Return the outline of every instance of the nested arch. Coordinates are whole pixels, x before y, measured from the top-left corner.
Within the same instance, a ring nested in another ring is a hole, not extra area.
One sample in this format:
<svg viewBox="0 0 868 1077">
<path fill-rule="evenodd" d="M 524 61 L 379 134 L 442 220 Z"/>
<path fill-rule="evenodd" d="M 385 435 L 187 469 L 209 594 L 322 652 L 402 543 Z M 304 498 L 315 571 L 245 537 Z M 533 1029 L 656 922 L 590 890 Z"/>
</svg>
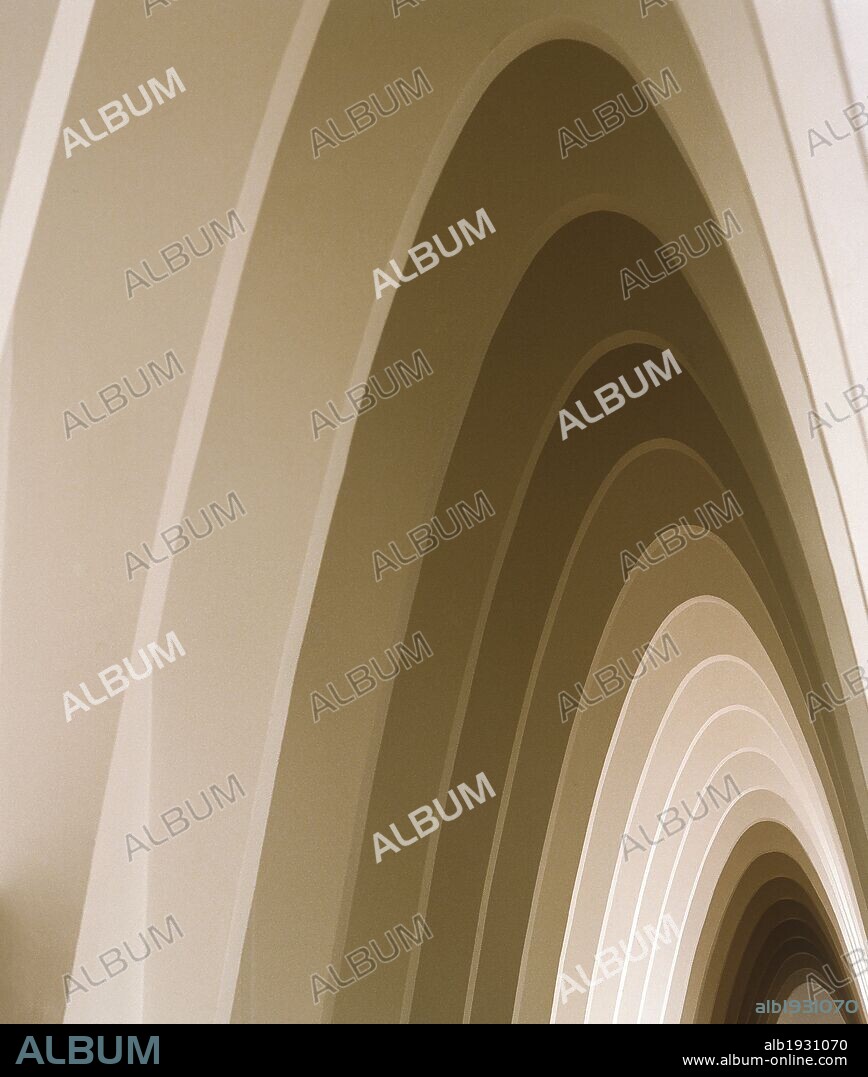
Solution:
<svg viewBox="0 0 868 1077">
<path fill-rule="evenodd" d="M 349 852 L 332 870 L 344 883 L 319 921 L 333 959 L 422 909 L 435 935 L 422 949 L 322 1004 L 336 1020 L 510 1020 L 547 1020 L 559 946 L 593 796 L 619 710 L 604 704 L 588 731 L 566 809 L 560 779 L 569 735 L 556 710 L 557 687 L 587 678 L 623 591 L 619 553 L 725 489 L 734 489 L 745 515 L 719 536 L 751 587 L 709 553 L 657 568 L 639 592 L 633 616 L 607 640 L 610 653 L 628 653 L 657 629 L 677 601 L 720 589 L 764 635 L 794 702 L 829 663 L 830 645 L 814 628 L 817 604 L 759 425 L 742 388 L 710 302 L 708 283 L 737 313 L 758 360 L 772 370 L 748 299 L 726 249 L 708 255 L 701 301 L 685 276 L 674 276 L 623 303 L 618 271 L 664 239 L 624 212 L 600 208 L 568 221 L 528 260 L 529 239 L 564 206 L 582 198 L 644 208 L 637 218 L 701 221 L 713 214 L 662 119 L 649 111 L 634 139 L 604 139 L 578 168 L 534 168 L 562 117 L 562 100 L 580 98 L 579 110 L 633 79 L 616 62 L 588 44 L 558 41 L 529 50 L 494 80 L 461 131 L 418 225 L 420 240 L 482 204 L 499 228 L 497 234 L 395 294 L 377 351 L 375 371 L 423 341 L 437 375 L 356 427 L 321 566 L 290 710 L 290 723 L 305 721 L 311 688 L 412 630 L 422 628 L 434 647 L 435 659 L 357 704 L 327 734 L 324 770 L 340 776 L 342 751 L 351 754 L 355 777 L 313 827 L 328 859 L 329 831 L 341 824 L 353 835 Z M 635 336 L 660 341 L 683 361 L 684 375 L 568 440 L 561 442 L 556 410 L 653 354 Z M 480 488 L 498 509 L 496 518 L 380 584 L 370 578 L 370 551 Z M 481 770 L 504 797 L 379 865 L 371 858 L 370 835 Z M 254 959 L 274 963 L 285 950 L 286 905 L 276 881 L 291 870 L 293 845 L 280 823 L 292 799 L 289 760 L 282 760 L 262 861 L 271 885 L 258 891 L 248 944 Z M 572 845 L 545 880 L 548 922 L 539 921 L 538 875 L 556 805 L 573 819 Z M 646 453 L 595 503 L 601 482 L 630 450 L 663 438 L 683 442 L 706 467 L 676 453 Z M 547 624 L 557 590 L 563 591 L 554 628 Z M 826 752 L 840 751 L 832 733 L 823 732 Z M 852 794 L 845 785 L 832 810 Z M 573 572 L 561 579 L 569 555 Z"/>
</svg>

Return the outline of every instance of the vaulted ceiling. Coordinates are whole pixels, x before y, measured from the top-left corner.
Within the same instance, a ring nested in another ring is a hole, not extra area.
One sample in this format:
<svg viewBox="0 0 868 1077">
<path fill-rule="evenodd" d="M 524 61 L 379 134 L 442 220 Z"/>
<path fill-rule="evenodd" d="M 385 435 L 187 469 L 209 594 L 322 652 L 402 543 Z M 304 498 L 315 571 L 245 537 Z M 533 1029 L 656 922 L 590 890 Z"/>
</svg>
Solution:
<svg viewBox="0 0 868 1077">
<path fill-rule="evenodd" d="M 3 1010 L 8 1020 L 262 1022 L 670 1022 L 762 1020 L 754 1004 L 851 971 L 845 955 L 866 946 L 866 698 L 841 678 L 866 659 L 866 426 L 846 390 L 863 380 L 866 143 L 841 111 L 858 98 L 868 14 L 847 0 L 636 3 L 620 0 L 418 0 L 275 0 L 147 5 L 59 1 L 49 17 L 10 16 L 18 90 L 3 119 L 18 150 L 0 161 L 3 365 L 2 668 L 4 937 Z M 90 712 L 64 721 L 63 693 L 174 630 L 186 656 Z M 101 141 L 65 155 L 62 129 L 173 66 L 185 91 Z M 483 772 L 497 795 L 408 848 L 375 859 L 372 837 Z M 235 490 L 245 516 L 128 580 L 123 556 Z M 623 376 L 670 349 L 682 372 L 564 439 L 558 415 Z M 234 209 L 245 232 L 129 299 L 123 273 Z M 173 349 L 184 375 L 69 438 L 63 415 Z M 347 697 L 346 673 L 421 631 L 433 655 L 313 722 L 310 696 L 330 683 Z M 407 533 L 484 491 L 494 514 L 404 567 L 374 579 L 372 551 L 408 547 Z M 376 296 L 372 270 L 394 262 L 409 278 L 408 250 L 483 208 L 494 230 L 407 284 Z M 346 954 L 422 914 L 432 937 L 350 986 L 314 997 L 310 979 L 332 965 L 347 980 Z M 658 263 L 655 249 L 730 209 L 741 231 L 624 300 L 621 270 Z M 63 978 L 172 914 L 184 933 L 170 948 L 68 998 Z M 558 129 L 594 129 L 594 109 L 668 67 L 680 90 L 563 157 Z M 213 784 L 235 774 L 245 796 L 133 858 L 126 840 Z M 346 392 L 421 350 L 432 371 L 353 419 L 312 437 L 311 412 L 352 414 Z M 432 88 L 345 140 L 312 152 L 311 129 L 352 131 L 346 110 L 420 68 Z M 590 708 L 562 708 L 598 672 L 669 636 L 678 653 Z M 730 493 L 740 512 L 667 552 L 658 533 Z M 684 828 L 662 829 L 661 815 L 680 820 L 710 787 L 730 794 Z M 650 953 L 625 959 L 644 931 L 669 933 Z M 807 695 L 847 697 L 812 716 Z M 864 972 L 839 996 L 867 1001 Z M 650 558 L 626 574 L 623 552 Z"/>
</svg>

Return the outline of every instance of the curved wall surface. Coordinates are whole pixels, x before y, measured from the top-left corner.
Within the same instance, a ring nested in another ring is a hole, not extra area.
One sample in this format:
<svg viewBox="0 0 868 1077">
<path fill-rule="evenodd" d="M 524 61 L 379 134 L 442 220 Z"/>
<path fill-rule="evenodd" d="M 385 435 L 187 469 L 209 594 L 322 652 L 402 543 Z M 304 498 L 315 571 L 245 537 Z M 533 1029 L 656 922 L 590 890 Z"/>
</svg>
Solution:
<svg viewBox="0 0 868 1077">
<path fill-rule="evenodd" d="M 671 0 L 261 0 L 255 5 L 183 0 L 121 4 L 58 0 L 37 18 L 7 17 L 20 44 L 3 121 L 0 318 L 2 340 L 2 738 L 9 765 L 3 786 L 4 1020 L 80 1023 L 788 1023 L 766 1000 L 846 999 L 858 1007 L 802 1020 L 860 1022 L 868 995 L 866 923 L 867 390 L 863 366 L 867 156 L 858 107 L 868 19 L 857 0 Z"/>
</svg>

